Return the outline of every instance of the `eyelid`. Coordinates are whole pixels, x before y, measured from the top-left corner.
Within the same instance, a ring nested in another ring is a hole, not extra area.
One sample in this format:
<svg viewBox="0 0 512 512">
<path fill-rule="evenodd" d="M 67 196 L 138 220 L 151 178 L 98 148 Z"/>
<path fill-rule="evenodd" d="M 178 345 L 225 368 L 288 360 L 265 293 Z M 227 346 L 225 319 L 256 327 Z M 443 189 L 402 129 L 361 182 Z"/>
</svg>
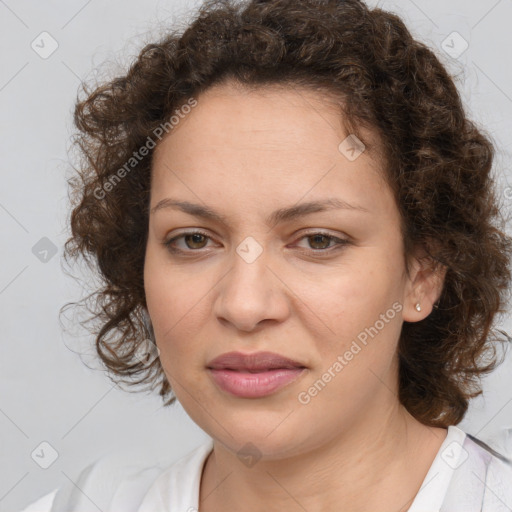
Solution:
<svg viewBox="0 0 512 512">
<path fill-rule="evenodd" d="M 191 228 L 187 231 L 183 231 L 174 235 L 169 239 L 164 239 L 163 244 L 168 247 L 169 247 L 172 242 L 185 236 L 190 235 L 199 234 L 210 240 L 214 239 L 205 231 L 199 228 Z M 187 251 L 188 252 L 198 252 L 199 250 L 194 251 L 194 250 Z"/>
<path fill-rule="evenodd" d="M 295 238 L 295 243 L 309 237 L 316 235 L 325 236 L 336 243 L 332 246 L 325 249 L 312 249 L 302 248 L 302 252 L 319 255 L 322 254 L 326 254 L 326 255 L 351 243 L 350 237 L 342 238 L 320 228 L 317 228 L 304 232 Z M 189 253 L 187 254 L 199 253 L 207 248 L 195 249 L 188 249 L 184 250 L 171 247 L 171 243 L 188 235 L 200 234 L 209 240 L 215 240 L 207 232 L 199 228 L 189 228 L 189 230 L 178 233 L 171 238 L 163 241 L 163 245 L 171 252 L 177 254 L 181 253 L 182 254 Z"/>
<path fill-rule="evenodd" d="M 305 252 L 318 255 L 323 254 L 327 255 L 336 250 L 342 248 L 347 245 L 351 243 L 351 241 L 348 237 L 346 238 L 342 238 L 333 234 L 328 231 L 320 229 L 311 230 L 301 234 L 296 240 L 297 241 L 316 235 L 324 236 L 335 242 L 334 245 L 325 249 L 303 249 Z"/>
<path fill-rule="evenodd" d="M 338 234 L 334 234 L 328 230 L 326 229 L 319 228 L 313 229 L 315 228 L 310 228 L 304 232 L 300 231 L 299 232 L 298 234 L 300 234 L 299 238 L 302 238 L 307 236 L 318 235 L 324 235 L 333 238 L 333 239 L 349 241 L 351 239 L 347 236 L 349 235 L 341 234 L 343 235 Z M 342 238 L 342 236 L 346 237 L 346 239 Z"/>
</svg>

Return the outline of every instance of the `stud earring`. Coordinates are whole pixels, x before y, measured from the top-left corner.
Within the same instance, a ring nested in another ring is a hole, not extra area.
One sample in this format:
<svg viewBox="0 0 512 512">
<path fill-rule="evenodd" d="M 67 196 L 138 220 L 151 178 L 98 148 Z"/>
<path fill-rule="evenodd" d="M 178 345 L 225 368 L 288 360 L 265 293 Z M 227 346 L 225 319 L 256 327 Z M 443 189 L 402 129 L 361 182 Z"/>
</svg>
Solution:
<svg viewBox="0 0 512 512">
<path fill-rule="evenodd" d="M 421 308 L 420 303 L 417 303 L 415 307 L 415 308 L 419 313 L 421 310 Z"/>
</svg>

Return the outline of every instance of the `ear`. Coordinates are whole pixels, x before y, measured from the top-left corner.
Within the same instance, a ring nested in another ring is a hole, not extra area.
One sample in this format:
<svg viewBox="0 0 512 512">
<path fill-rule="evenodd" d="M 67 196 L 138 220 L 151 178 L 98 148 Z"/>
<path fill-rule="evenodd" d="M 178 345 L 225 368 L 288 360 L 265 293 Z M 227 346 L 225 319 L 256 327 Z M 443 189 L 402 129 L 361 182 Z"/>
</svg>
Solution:
<svg viewBox="0 0 512 512">
<path fill-rule="evenodd" d="M 422 320 L 430 315 L 435 304 L 441 295 L 447 270 L 446 266 L 434 260 L 426 251 L 423 246 L 417 246 L 413 255 L 410 259 L 410 274 L 407 281 L 404 297 L 403 320 L 410 322 L 416 322 Z M 416 309 L 417 303 L 421 308 L 421 312 Z"/>
</svg>

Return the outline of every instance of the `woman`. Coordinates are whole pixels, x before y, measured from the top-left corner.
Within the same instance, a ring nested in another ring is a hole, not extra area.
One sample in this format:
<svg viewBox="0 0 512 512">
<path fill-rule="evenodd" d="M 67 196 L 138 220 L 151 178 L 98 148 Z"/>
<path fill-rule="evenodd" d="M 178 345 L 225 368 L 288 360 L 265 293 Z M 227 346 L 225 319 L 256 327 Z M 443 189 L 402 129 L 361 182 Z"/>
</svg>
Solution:
<svg viewBox="0 0 512 512">
<path fill-rule="evenodd" d="M 478 377 L 496 367 L 494 323 L 509 290 L 511 242 L 496 222 L 500 217 L 491 174 L 494 147 L 466 116 L 454 83 L 433 52 L 412 37 L 399 17 L 354 0 L 254 0 L 236 4 L 227 0 L 206 3 L 186 31 L 145 47 L 126 75 L 95 89 L 76 106 L 75 117 L 83 158 L 66 255 L 91 260 L 106 283 L 93 302 L 98 354 L 112 374 L 133 383 L 158 385 L 167 405 L 178 399 L 191 417 L 212 439 L 170 467 L 128 465 L 119 459 L 105 457 L 83 471 L 77 481 L 45 497 L 37 510 L 170 511 L 271 510 L 415 512 L 512 510 L 512 460 L 457 428 L 472 398 L 480 393 Z"/>
</svg>

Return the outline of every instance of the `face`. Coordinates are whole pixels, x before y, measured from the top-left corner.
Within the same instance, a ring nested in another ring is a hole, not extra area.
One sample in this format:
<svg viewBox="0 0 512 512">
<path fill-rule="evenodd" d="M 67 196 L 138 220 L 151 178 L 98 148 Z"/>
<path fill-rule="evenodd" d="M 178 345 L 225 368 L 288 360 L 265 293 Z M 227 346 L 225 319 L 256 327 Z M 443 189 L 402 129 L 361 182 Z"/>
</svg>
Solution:
<svg viewBox="0 0 512 512">
<path fill-rule="evenodd" d="M 405 273 L 399 215 L 391 190 L 383 183 L 381 163 L 375 153 L 347 151 L 340 113 L 321 95 L 305 90 L 269 88 L 250 92 L 222 84 L 197 97 L 198 103 L 156 148 L 153 160 L 149 226 L 144 275 L 147 304 L 164 370 L 177 398 L 192 419 L 213 438 L 235 451 L 250 441 L 267 457 L 297 454 L 314 448 L 366 423 L 384 418 L 397 403 L 397 345 L 403 320 L 417 321 L 424 317 L 412 310 L 413 281 Z M 260 396 L 237 396 L 219 385 L 208 365 L 216 356 L 233 351 L 245 354 L 269 351 L 298 362 L 304 369 L 284 372 L 280 387 Z M 171 201 L 198 205 L 194 208 L 177 205 Z M 215 214 L 205 217 L 204 209 Z"/>
</svg>

